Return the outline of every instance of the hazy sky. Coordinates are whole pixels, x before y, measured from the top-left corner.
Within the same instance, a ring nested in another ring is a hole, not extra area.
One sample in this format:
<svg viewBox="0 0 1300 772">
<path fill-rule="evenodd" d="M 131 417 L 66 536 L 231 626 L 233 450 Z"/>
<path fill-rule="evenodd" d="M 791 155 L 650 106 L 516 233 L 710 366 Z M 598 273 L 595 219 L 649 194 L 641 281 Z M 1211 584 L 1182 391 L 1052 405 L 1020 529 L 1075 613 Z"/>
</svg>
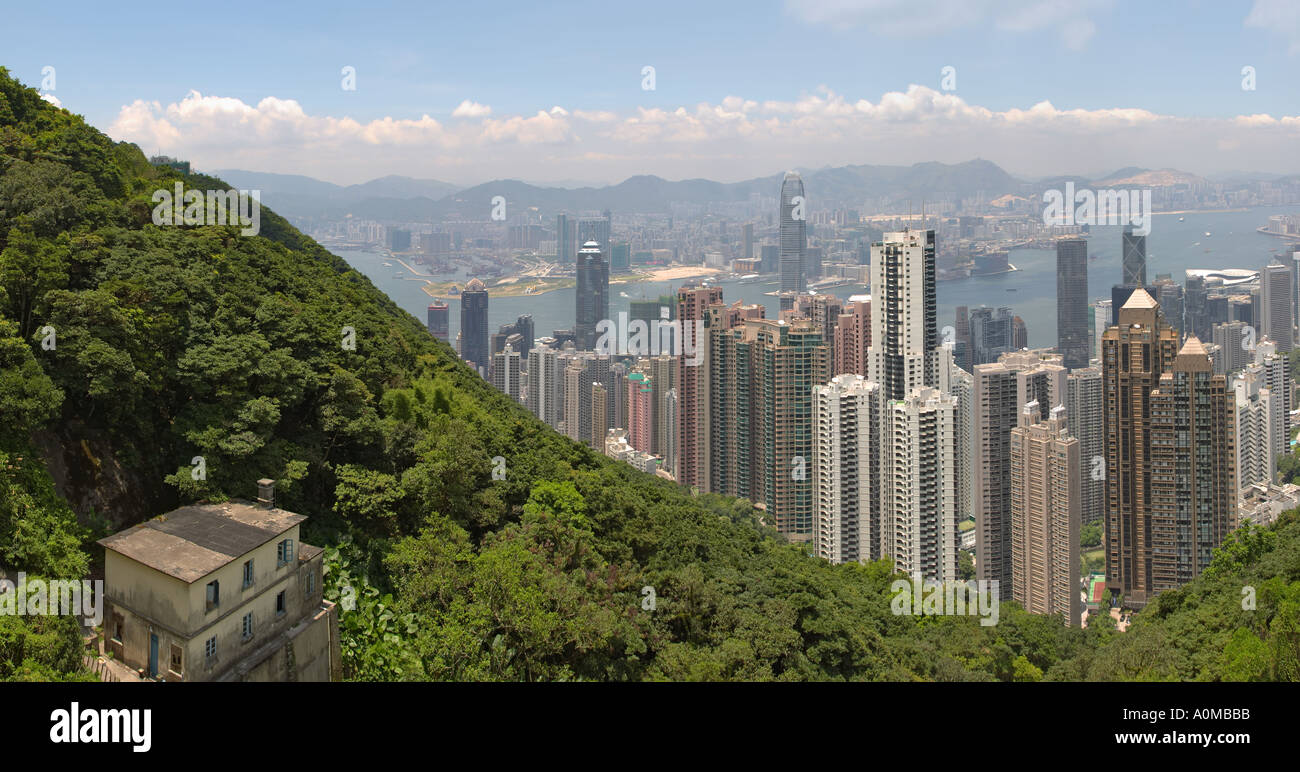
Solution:
<svg viewBox="0 0 1300 772">
<path fill-rule="evenodd" d="M 739 180 L 796 167 L 987 158 L 1017 175 L 1098 174 L 1123 166 L 1174 167 L 1205 175 L 1235 170 L 1300 173 L 1300 2 L 1289 0 L 1146 2 L 1139 0 L 781 0 L 536 3 L 503 1 L 439 3 L 239 3 L 159 8 L 150 20 L 110 3 L 63 3 L 57 14 L 36 2 L 9 8 L 1 65 L 51 98 L 118 138 L 188 159 L 201 169 L 237 168 L 303 174 L 344 184 L 395 173 L 472 184 L 495 178 L 613 182 L 635 174 Z M 355 90 L 344 89 L 344 67 L 355 67 Z M 1246 66 L 1254 68 L 1254 90 L 1242 88 Z M 644 89 L 646 65 L 654 66 L 654 90 Z M 41 72 L 53 66 L 53 90 Z"/>
</svg>

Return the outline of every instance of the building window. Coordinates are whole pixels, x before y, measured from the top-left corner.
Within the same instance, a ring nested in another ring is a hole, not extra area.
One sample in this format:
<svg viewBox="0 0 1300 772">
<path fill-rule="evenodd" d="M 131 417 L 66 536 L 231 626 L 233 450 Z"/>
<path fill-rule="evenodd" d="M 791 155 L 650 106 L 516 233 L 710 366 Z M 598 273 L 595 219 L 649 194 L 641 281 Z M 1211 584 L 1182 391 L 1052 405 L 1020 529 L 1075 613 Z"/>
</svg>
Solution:
<svg viewBox="0 0 1300 772">
<path fill-rule="evenodd" d="M 305 597 L 310 597 L 314 594 L 315 588 L 315 571 L 309 571 L 307 575 Z"/>
<path fill-rule="evenodd" d="M 121 644 L 123 639 L 124 627 L 124 620 L 121 614 L 114 613 L 112 620 L 111 633 L 111 641 Z"/>
<path fill-rule="evenodd" d="M 246 589 L 250 587 L 254 584 L 254 579 L 253 560 L 250 559 L 243 564 L 243 588 Z"/>
<path fill-rule="evenodd" d="M 286 610 L 286 604 L 285 591 L 280 591 L 276 597 L 276 615 L 283 615 Z"/>
<path fill-rule="evenodd" d="M 293 539 L 285 539 L 278 543 L 277 548 L 277 567 L 282 566 L 292 561 L 294 552 Z"/>
<path fill-rule="evenodd" d="M 243 622 L 242 637 L 245 642 L 253 637 L 253 613 L 249 612 L 243 616 Z"/>
<path fill-rule="evenodd" d="M 183 672 L 183 649 L 180 645 L 173 643 L 171 646 L 171 663 L 170 670 L 175 673 L 179 674 Z"/>
<path fill-rule="evenodd" d="M 213 636 L 205 642 L 205 652 L 206 662 L 209 667 L 216 661 L 217 655 L 217 641 L 216 636 Z"/>
<path fill-rule="evenodd" d="M 219 582 L 215 580 L 208 583 L 206 587 L 206 610 L 209 611 L 219 606 L 220 601 L 219 594 Z"/>
</svg>

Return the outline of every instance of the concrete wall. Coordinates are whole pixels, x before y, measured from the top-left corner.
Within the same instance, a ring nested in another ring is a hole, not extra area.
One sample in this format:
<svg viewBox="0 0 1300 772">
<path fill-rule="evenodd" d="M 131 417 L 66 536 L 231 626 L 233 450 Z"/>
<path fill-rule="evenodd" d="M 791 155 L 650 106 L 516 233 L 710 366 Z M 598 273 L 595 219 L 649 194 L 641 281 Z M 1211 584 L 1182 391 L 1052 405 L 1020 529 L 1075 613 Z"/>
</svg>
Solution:
<svg viewBox="0 0 1300 772">
<path fill-rule="evenodd" d="M 337 613 L 332 604 L 322 610 L 322 554 L 304 562 L 299 559 L 298 527 L 190 584 L 106 550 L 105 648 L 131 669 L 148 669 L 151 634 L 159 640 L 158 673 L 167 680 L 204 681 L 233 677 L 237 680 L 287 680 L 285 641 L 291 639 L 300 680 L 330 680 L 331 668 L 338 669 Z M 294 540 L 295 558 L 286 565 L 277 565 L 277 544 L 287 537 Z M 220 584 L 220 605 L 206 610 L 206 585 L 215 578 Z M 254 583 L 246 589 L 242 585 L 244 561 L 253 559 Z M 253 616 L 253 637 L 244 639 L 242 621 L 250 611 Z M 216 638 L 216 657 L 207 658 L 206 644 Z M 173 644 L 180 647 L 181 663 L 173 669 Z M 123 621 L 120 640 L 114 640 L 116 616 Z M 284 592 L 284 613 L 276 613 L 277 596 Z"/>
<path fill-rule="evenodd" d="M 298 570 L 297 551 L 300 546 L 298 526 L 294 526 L 282 535 L 233 560 L 227 565 L 189 585 L 189 615 L 186 621 L 186 631 L 193 634 L 219 620 L 223 621 L 235 609 L 266 594 L 268 587 L 274 587 Z M 277 545 L 285 539 L 293 539 L 295 559 L 282 566 L 277 565 Z M 220 605 L 212 610 L 206 610 L 207 584 L 215 580 L 220 584 Z M 253 560 L 254 583 L 246 589 L 242 583 L 244 562 Z"/>
<path fill-rule="evenodd" d="M 246 667 L 264 657 L 263 649 L 295 626 L 307 615 L 314 612 L 321 598 L 321 555 L 302 565 L 296 558 L 290 565 L 273 571 L 272 582 L 255 584 L 243 602 L 197 632 L 189 642 L 190 660 L 197 665 L 186 680 L 211 680 L 221 678 L 229 671 Z M 243 617 L 251 612 L 253 616 L 253 638 L 243 639 Z M 215 636 L 217 640 L 216 661 L 210 663 L 206 656 L 206 641 Z M 285 613 L 276 614 L 276 599 L 282 591 L 285 599 Z M 306 595 L 308 574 L 315 576 L 311 596 Z M 276 547 L 271 544 L 270 561 L 274 566 Z M 259 570 L 255 557 L 254 568 Z M 242 577 L 242 560 L 239 569 Z"/>
<path fill-rule="evenodd" d="M 181 675 L 169 673 L 172 644 L 180 644 L 183 651 L 188 641 L 182 630 L 188 611 L 188 587 L 185 582 L 143 565 L 110 550 L 105 550 L 105 603 L 104 620 L 105 650 L 134 670 L 148 669 L 150 634 L 159 638 L 158 671 L 169 680 L 180 680 Z M 122 625 L 119 634 L 117 622 L 120 617 Z"/>
<path fill-rule="evenodd" d="M 317 606 L 315 612 L 287 631 L 280 639 L 259 652 L 258 661 L 243 663 L 239 671 L 231 673 L 224 680 L 237 680 L 259 682 L 282 682 L 291 680 L 305 682 L 339 680 L 338 673 L 342 669 L 339 661 L 337 608 L 333 603 L 323 602 Z"/>
</svg>

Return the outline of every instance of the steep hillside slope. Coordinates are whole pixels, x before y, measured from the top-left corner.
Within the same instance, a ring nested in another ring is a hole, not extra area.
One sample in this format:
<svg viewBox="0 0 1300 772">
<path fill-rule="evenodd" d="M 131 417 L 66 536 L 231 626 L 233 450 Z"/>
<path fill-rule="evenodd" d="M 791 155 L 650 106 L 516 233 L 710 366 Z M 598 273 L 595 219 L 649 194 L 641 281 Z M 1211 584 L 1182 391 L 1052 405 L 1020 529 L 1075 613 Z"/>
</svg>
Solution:
<svg viewBox="0 0 1300 772">
<path fill-rule="evenodd" d="M 310 516 L 305 539 L 329 547 L 329 595 L 344 600 L 345 675 L 362 679 L 939 679 L 1296 677 L 1298 528 L 1294 519 L 1229 551 L 1216 574 L 1174 595 L 1123 637 L 1102 627 L 1080 632 L 1004 604 L 997 625 L 981 626 L 977 617 L 915 617 L 891 614 L 889 564 L 828 566 L 760 527 L 749 502 L 691 493 L 591 452 L 550 430 L 462 365 L 451 350 L 347 265 L 263 209 L 259 236 L 241 236 L 236 225 L 153 225 L 154 190 L 226 188 L 220 180 L 151 167 L 135 146 L 115 143 L 0 72 L 0 560 L 7 569 L 61 577 L 81 576 L 100 560 L 93 538 L 188 501 L 252 495 L 256 478 L 276 478 L 280 505 Z M 77 636 L 69 620 L 0 617 L 0 678 L 79 678 Z M 1227 607 L 1247 579 L 1260 585 L 1260 611 L 1238 613 Z"/>
</svg>

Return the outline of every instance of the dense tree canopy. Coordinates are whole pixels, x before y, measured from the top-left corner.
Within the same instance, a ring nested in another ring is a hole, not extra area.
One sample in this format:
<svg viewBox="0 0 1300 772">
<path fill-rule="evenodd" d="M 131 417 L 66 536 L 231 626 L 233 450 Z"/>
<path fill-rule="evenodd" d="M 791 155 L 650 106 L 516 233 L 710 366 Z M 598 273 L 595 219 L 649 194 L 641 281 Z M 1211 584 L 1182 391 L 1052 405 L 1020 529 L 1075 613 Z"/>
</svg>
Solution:
<svg viewBox="0 0 1300 772">
<path fill-rule="evenodd" d="M 890 564 L 828 566 L 761 526 L 749 502 L 691 492 L 605 458 L 553 432 L 461 364 L 453 352 L 342 261 L 264 209 L 260 236 L 240 237 L 237 226 L 153 226 L 151 191 L 174 186 L 225 190 L 220 180 L 151 166 L 135 146 L 116 143 L 0 72 L 0 557 L 5 567 L 49 576 L 80 577 L 100 558 L 94 538 L 158 512 L 72 511 L 68 487 L 55 491 L 53 463 L 72 465 L 66 478 L 104 487 L 125 478 L 138 500 L 170 505 L 252 495 L 258 477 L 277 479 L 279 505 L 309 515 L 304 538 L 328 548 L 326 595 L 341 602 L 345 676 L 358 679 L 589 680 L 1115 680 L 1300 679 L 1300 526 L 1290 514 L 1275 528 L 1239 532 L 1202 579 L 1164 596 L 1123 635 L 1105 622 L 1080 631 L 1004 603 L 997 625 L 981 626 L 978 617 L 911 617 L 891 613 Z M 0 618 L 0 678 L 81 678 L 75 624 Z M 41 437 L 54 437 L 63 457 L 52 458 Z M 356 330 L 356 348 L 342 346 L 344 326 Z M 1244 586 L 1254 587 L 1254 609 L 1242 606 Z M 505 479 L 492 475 L 497 456 L 505 459 Z"/>
</svg>

